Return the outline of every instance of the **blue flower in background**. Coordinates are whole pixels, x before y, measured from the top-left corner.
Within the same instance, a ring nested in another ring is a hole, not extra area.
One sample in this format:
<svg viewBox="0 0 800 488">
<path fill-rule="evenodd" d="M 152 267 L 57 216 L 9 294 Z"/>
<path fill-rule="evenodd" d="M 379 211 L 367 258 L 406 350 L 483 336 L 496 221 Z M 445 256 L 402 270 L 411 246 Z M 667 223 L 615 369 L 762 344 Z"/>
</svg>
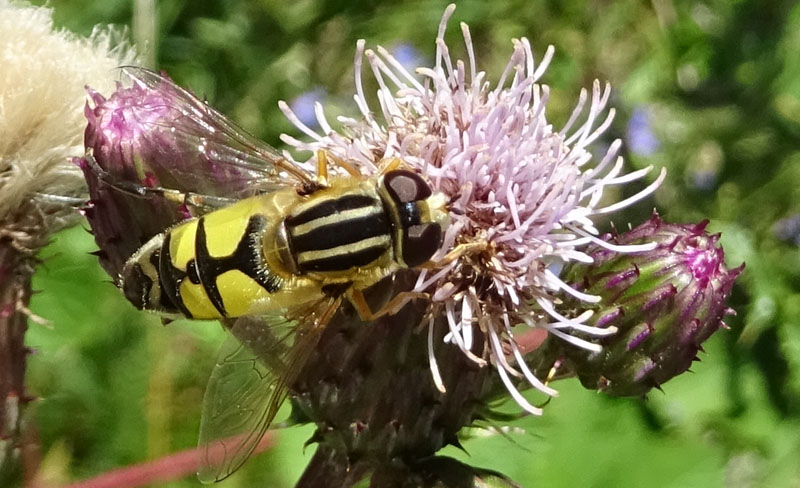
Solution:
<svg viewBox="0 0 800 488">
<path fill-rule="evenodd" d="M 314 106 L 316 102 L 321 102 L 327 96 L 327 92 L 322 88 L 318 87 L 303 93 L 291 101 L 290 105 L 292 110 L 301 122 L 311 128 L 315 128 L 319 126 L 315 113 Z"/>
<path fill-rule="evenodd" d="M 706 191 L 714 189 L 717 183 L 717 171 L 710 169 L 698 170 L 693 172 L 691 180 L 694 187 L 699 190 Z"/>
<path fill-rule="evenodd" d="M 774 235 L 778 240 L 799 245 L 800 245 L 800 214 L 795 213 L 776 222 L 773 228 Z"/>
<path fill-rule="evenodd" d="M 393 56 L 404 68 L 413 73 L 417 66 L 423 66 L 422 57 L 418 50 L 411 45 L 403 43 L 395 45 L 392 51 Z"/>
<path fill-rule="evenodd" d="M 628 148 L 634 154 L 640 156 L 650 156 L 659 150 L 660 146 L 660 142 L 652 130 L 650 110 L 644 106 L 640 106 L 635 108 L 628 124 L 626 136 Z"/>
</svg>

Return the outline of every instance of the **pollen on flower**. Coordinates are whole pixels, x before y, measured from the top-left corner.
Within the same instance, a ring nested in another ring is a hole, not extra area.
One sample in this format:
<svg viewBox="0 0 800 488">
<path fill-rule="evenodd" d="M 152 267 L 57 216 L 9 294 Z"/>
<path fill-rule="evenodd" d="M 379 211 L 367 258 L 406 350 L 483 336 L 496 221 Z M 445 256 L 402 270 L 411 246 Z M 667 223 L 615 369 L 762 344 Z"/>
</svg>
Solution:
<svg viewBox="0 0 800 488">
<path fill-rule="evenodd" d="M 650 244 L 619 246 L 600 238 L 591 218 L 625 208 L 650 194 L 663 181 L 664 171 L 650 185 L 629 198 L 610 204 L 603 202 L 604 189 L 644 178 L 651 168 L 623 174 L 623 160 L 617 154 L 621 144 L 617 139 L 597 162 L 587 148 L 610 126 L 615 110 L 607 108 L 611 87 L 594 82 L 591 91 L 583 90 L 567 123 L 559 131 L 545 118 L 550 87 L 539 82 L 555 52 L 551 45 L 537 63 L 528 39 L 513 40 L 510 60 L 494 85 L 478 67 L 468 26 L 460 24 L 468 59 L 453 59 L 443 36 L 455 6 L 450 4 L 443 15 L 438 32 L 434 66 L 411 69 L 383 48 L 366 49 L 363 40 L 357 43 L 355 62 L 355 101 L 362 118 L 339 117 L 341 132 L 334 131 L 319 103 L 315 108 L 319 133 L 302 123 L 285 103 L 279 105 L 289 119 L 312 140 L 304 142 L 284 134 L 283 141 L 302 151 L 324 150 L 352 162 L 366 175 L 377 174 L 386 158 L 398 158 L 427 177 L 433 189 L 449 197 L 450 222 L 431 269 L 421 269 L 414 291 L 428 293 L 431 298 L 430 316 L 445 316 L 450 330 L 444 339 L 454 344 L 478 365 L 493 363 L 513 398 L 527 411 L 538 415 L 541 411 L 520 394 L 516 384 L 524 382 L 551 396 L 557 394 L 529 370 L 514 336 L 515 328 L 546 328 L 549 333 L 593 351 L 598 345 L 571 334 L 575 331 L 596 336 L 614 334 L 615 327 L 600 328 L 587 325 L 591 312 L 570 316 L 558 309 L 559 296 L 565 294 L 593 304 L 599 297 L 582 293 L 560 279 L 555 269 L 568 262 L 592 262 L 582 248 L 593 243 L 618 252 L 636 252 L 652 248 Z M 379 111 L 370 109 L 362 80 L 363 59 L 378 83 Z M 440 390 L 444 390 L 432 352 L 429 357 L 433 378 Z M 475 346 L 476 337 L 486 338 L 482 348 Z"/>
</svg>

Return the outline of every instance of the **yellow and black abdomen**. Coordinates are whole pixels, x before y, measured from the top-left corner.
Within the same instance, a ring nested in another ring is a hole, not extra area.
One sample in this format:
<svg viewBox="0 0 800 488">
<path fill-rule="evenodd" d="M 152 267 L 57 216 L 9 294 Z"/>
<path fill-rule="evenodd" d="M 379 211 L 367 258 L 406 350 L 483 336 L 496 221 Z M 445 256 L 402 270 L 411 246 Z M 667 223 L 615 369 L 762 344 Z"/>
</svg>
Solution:
<svg viewBox="0 0 800 488">
<path fill-rule="evenodd" d="M 239 316 L 254 313 L 254 307 L 270 309 L 280 306 L 271 304 L 273 296 L 282 290 L 285 280 L 270 268 L 264 254 L 264 238 L 271 225 L 275 227 L 277 219 L 265 210 L 270 208 L 264 205 L 265 197 L 254 197 L 198 218 L 186 221 L 155 237 L 130 259 L 122 274 L 122 287 L 125 294 L 137 307 L 166 314 L 182 315 L 188 318 L 208 319 Z"/>
</svg>

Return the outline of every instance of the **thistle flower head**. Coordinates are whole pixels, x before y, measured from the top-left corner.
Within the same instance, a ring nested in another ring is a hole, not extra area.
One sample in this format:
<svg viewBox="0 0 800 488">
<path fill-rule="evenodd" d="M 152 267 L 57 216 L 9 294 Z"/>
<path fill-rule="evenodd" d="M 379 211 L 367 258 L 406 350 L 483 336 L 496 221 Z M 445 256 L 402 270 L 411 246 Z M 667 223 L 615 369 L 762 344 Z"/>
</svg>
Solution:
<svg viewBox="0 0 800 488">
<path fill-rule="evenodd" d="M 91 88 L 88 89 L 91 105 L 87 103 L 85 113 L 87 121 L 84 142 L 99 166 L 118 179 L 141 184 L 148 187 L 157 186 L 186 189 L 206 195 L 228 195 L 245 191 L 245 186 L 253 181 L 242 178 L 248 175 L 244 169 L 230 165 L 218 164 L 217 141 L 190 136 L 194 134 L 209 133 L 205 125 L 208 113 L 198 113 L 198 107 L 189 106 L 179 95 L 180 88 L 156 78 L 149 80 L 134 79 L 133 85 L 124 88 L 118 84 L 115 92 L 107 98 Z"/>
<path fill-rule="evenodd" d="M 600 390 L 613 395 L 641 395 L 688 369 L 705 341 L 724 324 L 723 315 L 733 312 L 724 305 L 734 282 L 745 266 L 729 269 L 724 262 L 724 252 L 718 244 L 719 235 L 709 235 L 705 230 L 707 222 L 691 225 L 665 224 L 657 214 L 629 232 L 610 238 L 615 244 L 626 245 L 653 242 L 657 246 L 650 251 L 634 254 L 622 254 L 594 245 L 586 251 L 593 259 L 593 264 L 576 264 L 566 270 L 566 279 L 576 281 L 575 286 L 582 290 L 602 297 L 602 304 L 597 306 L 592 325 L 601 328 L 615 327 L 619 331 L 611 336 L 592 340 L 603 347 L 601 351 L 593 352 L 563 344 L 555 346 L 585 387 Z"/>
<path fill-rule="evenodd" d="M 247 162 L 248 155 L 221 134 L 217 140 L 214 126 L 230 123 L 192 97 L 182 96 L 182 89 L 156 76 L 143 72 L 141 77 L 132 76 L 134 83 L 126 88 L 117 83 L 117 89 L 107 98 L 92 89 L 88 89 L 90 100 L 85 106 L 86 125 L 84 141 L 88 155 L 77 160 L 89 185 L 90 203 L 84 210 L 101 251 L 99 255 L 101 263 L 111 276 L 117 276 L 128 258 L 151 237 L 178 222 L 191 216 L 186 206 L 179 200 L 164 198 L 162 193 L 146 193 L 145 188 L 162 187 L 181 192 L 228 199 L 241 198 L 252 195 L 256 190 L 253 186 L 254 172 L 238 162 Z M 128 187 L 130 192 L 120 191 L 120 182 Z"/>
<path fill-rule="evenodd" d="M 560 130 L 553 127 L 545 117 L 550 88 L 538 83 L 554 53 L 551 46 L 537 65 L 528 39 L 515 40 L 509 62 L 495 85 L 478 69 L 468 26 L 461 24 L 468 60 L 453 60 L 443 38 L 453 5 L 444 13 L 436 43 L 435 66 L 415 70 L 421 81 L 385 49 L 365 50 L 363 41 L 358 43 L 356 58 L 356 100 L 362 119 L 340 118 L 342 133 L 334 132 L 319 105 L 316 109 L 321 135 L 306 127 L 284 104 L 280 105 L 289 118 L 313 140 L 305 143 L 284 135 L 284 141 L 302 150 L 324 149 L 360 165 L 362 173 L 378 173 L 381 159 L 396 157 L 428 177 L 432 186 L 450 199 L 450 223 L 440 251 L 433 259 L 439 266 L 421 272 L 414 290 L 432 295 L 431 317 L 445 314 L 450 331 L 446 337 L 477 364 L 493 363 L 514 398 L 529 412 L 540 413 L 517 392 L 514 376 L 551 395 L 556 392 L 539 381 L 527 368 L 511 331 L 517 325 L 548 328 L 553 334 L 594 349 L 595 345 L 573 337 L 563 331 L 578 330 L 604 334 L 611 332 L 586 326 L 586 314 L 568 318 L 555 308 L 560 296 L 566 294 L 592 304 L 599 298 L 579 291 L 563 282 L 550 267 L 572 261 L 591 262 L 582 248 L 591 242 L 620 251 L 624 249 L 601 239 L 591 219 L 634 203 L 650 193 L 664 177 L 663 171 L 653 184 L 628 199 L 607 206 L 601 203 L 605 188 L 643 178 L 650 168 L 622 175 L 622 159 L 616 155 L 621 143 L 615 140 L 598 163 L 587 149 L 611 123 L 615 111 L 606 109 L 611 89 L 595 82 L 590 93 L 583 91 L 569 121 Z M 370 110 L 360 75 L 364 57 L 378 83 L 379 117 Z M 481 356 L 472 353 L 476 327 L 487 340 Z M 431 368 L 441 391 L 447 387 L 439 380 L 435 357 L 431 356 Z M 649 244 L 625 248 L 637 252 Z"/>
</svg>

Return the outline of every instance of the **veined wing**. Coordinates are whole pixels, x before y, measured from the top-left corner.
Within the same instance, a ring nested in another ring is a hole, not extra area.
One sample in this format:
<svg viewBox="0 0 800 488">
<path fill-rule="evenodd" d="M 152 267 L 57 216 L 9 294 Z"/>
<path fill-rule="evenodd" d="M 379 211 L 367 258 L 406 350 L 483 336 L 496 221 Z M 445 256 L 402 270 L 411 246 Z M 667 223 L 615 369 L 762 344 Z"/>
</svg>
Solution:
<svg viewBox="0 0 800 488">
<path fill-rule="evenodd" d="M 271 314 L 259 317 L 244 317 L 236 320 L 231 330 L 231 335 L 221 349 L 218 361 L 211 375 L 204 397 L 199 440 L 200 449 L 203 453 L 202 464 L 198 474 L 200 480 L 207 483 L 221 480 L 229 476 L 244 464 L 262 438 L 288 394 L 288 388 L 297 378 L 317 344 L 320 336 L 340 305 L 342 297 L 327 297 L 320 300 L 296 307 L 283 314 Z"/>
<path fill-rule="evenodd" d="M 233 193 L 220 195 L 203 188 L 177 188 L 181 190 L 230 197 L 235 196 L 244 197 L 237 192 L 264 192 L 289 185 L 314 186 L 314 180 L 306 170 L 288 161 L 274 148 L 250 134 L 231 120 L 165 76 L 143 68 L 123 67 L 123 72 L 141 87 L 151 91 L 153 96 L 144 100 L 135 115 L 143 125 L 163 125 L 166 131 L 143 131 L 141 137 L 152 138 L 150 146 L 157 149 L 164 146 L 163 166 L 157 169 L 157 173 L 172 175 L 177 182 L 185 184 L 187 179 L 202 185 L 202 181 L 222 181 L 226 188 L 234 188 Z M 179 157 L 169 157 L 176 149 L 183 154 Z M 156 162 L 160 158 L 150 158 Z M 190 164 L 180 164 L 186 160 Z"/>
</svg>

